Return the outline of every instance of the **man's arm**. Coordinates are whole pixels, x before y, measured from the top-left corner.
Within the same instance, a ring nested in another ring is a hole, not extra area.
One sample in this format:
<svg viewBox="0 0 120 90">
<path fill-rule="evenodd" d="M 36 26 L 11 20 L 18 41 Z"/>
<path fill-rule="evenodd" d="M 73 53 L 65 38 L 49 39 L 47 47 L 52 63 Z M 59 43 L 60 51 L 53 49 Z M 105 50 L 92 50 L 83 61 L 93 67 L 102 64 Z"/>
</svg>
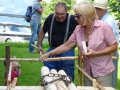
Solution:
<svg viewBox="0 0 120 90">
<path fill-rule="evenodd" d="M 42 8 L 44 7 L 37 9 L 37 11 L 41 14 L 42 14 L 44 9 Z"/>
<path fill-rule="evenodd" d="M 47 52 L 47 53 L 42 55 L 40 58 L 41 62 L 43 59 L 49 58 L 47 57 L 52 56 L 60 54 L 70 50 L 71 49 L 77 45 L 77 43 L 71 40 L 68 40 L 67 42 L 59 46 L 53 50 L 49 52 Z"/>
<path fill-rule="evenodd" d="M 41 48 L 43 40 L 45 36 L 45 32 L 43 30 L 43 28 L 42 28 L 38 37 L 38 51 L 41 51 L 42 47 Z"/>
</svg>

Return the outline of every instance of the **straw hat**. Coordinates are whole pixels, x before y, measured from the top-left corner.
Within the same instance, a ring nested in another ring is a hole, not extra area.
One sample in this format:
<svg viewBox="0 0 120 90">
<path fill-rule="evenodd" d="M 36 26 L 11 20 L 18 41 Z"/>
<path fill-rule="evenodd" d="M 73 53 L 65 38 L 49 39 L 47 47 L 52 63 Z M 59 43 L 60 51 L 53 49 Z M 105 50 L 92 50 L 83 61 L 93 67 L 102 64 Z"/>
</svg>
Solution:
<svg viewBox="0 0 120 90">
<path fill-rule="evenodd" d="M 107 10 L 108 8 L 109 10 L 108 4 L 108 0 L 94 0 L 93 4 L 94 6 L 95 7 Z"/>
</svg>

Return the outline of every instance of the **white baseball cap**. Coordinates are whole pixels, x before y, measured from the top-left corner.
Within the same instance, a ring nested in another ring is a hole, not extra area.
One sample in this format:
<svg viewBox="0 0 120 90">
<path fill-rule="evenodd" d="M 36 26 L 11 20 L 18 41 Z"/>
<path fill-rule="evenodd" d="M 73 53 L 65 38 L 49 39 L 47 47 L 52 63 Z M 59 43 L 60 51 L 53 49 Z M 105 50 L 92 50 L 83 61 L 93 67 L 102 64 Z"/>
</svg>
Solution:
<svg viewBox="0 0 120 90">
<path fill-rule="evenodd" d="M 108 8 L 109 10 L 108 4 L 108 0 L 94 0 L 93 4 L 94 6 L 94 7 L 107 10 Z"/>
</svg>

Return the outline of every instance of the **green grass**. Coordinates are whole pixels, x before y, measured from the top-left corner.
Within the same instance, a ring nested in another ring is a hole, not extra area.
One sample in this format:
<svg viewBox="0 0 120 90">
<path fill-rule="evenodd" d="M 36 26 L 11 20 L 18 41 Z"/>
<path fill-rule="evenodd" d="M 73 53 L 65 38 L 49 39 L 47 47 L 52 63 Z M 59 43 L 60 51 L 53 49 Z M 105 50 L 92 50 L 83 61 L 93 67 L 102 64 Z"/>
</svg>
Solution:
<svg viewBox="0 0 120 90">
<path fill-rule="evenodd" d="M 18 85 L 21 86 L 34 86 L 36 85 L 38 80 L 40 80 L 41 77 L 40 70 L 43 65 L 41 62 L 27 62 L 19 61 L 19 62 L 21 66 L 21 70 L 22 70 L 21 74 L 18 79 Z M 0 58 L 5 58 L 6 56 L 5 51 L 5 47 L 6 45 L 10 45 L 10 56 L 16 56 L 18 58 L 38 58 L 40 57 L 39 53 L 33 54 L 34 53 L 29 53 L 28 48 L 28 43 L 0 43 Z M 0 61 L 0 86 L 2 86 L 4 81 L 4 77 L 3 79 L 4 75 L 5 69 L 3 62 L 4 61 Z M 120 59 L 118 65 L 119 66 L 118 71 L 118 79 L 117 86 L 117 90 L 120 90 L 120 68 L 119 70 L 120 66 Z M 79 70 L 75 69 L 75 79 L 74 81 L 77 86 L 78 84 L 78 71 Z M 44 43 L 43 46 L 44 46 L 44 50 L 45 52 L 48 48 L 48 43 Z M 78 55 L 77 50 L 76 48 L 76 55 Z M 40 85 L 40 83 L 37 84 Z M 77 65 L 77 60 L 76 63 Z"/>
</svg>

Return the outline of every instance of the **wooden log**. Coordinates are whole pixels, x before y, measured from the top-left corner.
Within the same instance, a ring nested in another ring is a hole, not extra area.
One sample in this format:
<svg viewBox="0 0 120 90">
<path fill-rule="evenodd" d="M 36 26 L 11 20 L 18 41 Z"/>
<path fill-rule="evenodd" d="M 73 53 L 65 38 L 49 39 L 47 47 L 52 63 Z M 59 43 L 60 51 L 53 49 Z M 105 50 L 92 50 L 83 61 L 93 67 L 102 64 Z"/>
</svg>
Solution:
<svg viewBox="0 0 120 90">
<path fill-rule="evenodd" d="M 78 66 L 76 66 L 78 69 L 79 70 L 90 80 L 93 81 L 93 78 L 90 76 Z"/>
<path fill-rule="evenodd" d="M 76 66 L 87 78 L 93 82 L 95 80 L 90 76 L 78 66 Z M 97 85 L 96 83 L 98 89 L 103 90 L 107 90 L 101 85 L 99 85 L 96 81 Z"/>
<path fill-rule="evenodd" d="M 77 88 L 73 82 L 69 83 L 67 87 L 68 87 L 68 90 L 77 90 Z M 59 70 L 58 73 L 59 74 L 63 75 L 67 75 L 64 70 Z M 67 76 L 66 80 L 70 81 L 70 78 L 68 77 Z M 65 88 L 64 90 L 66 90 Z"/>
<path fill-rule="evenodd" d="M 45 59 L 44 58 L 45 62 L 50 61 L 54 61 L 67 60 L 72 60 L 70 59 L 74 60 L 78 60 L 78 56 L 73 56 L 69 57 L 63 57 L 49 58 Z M 10 61 L 40 61 L 39 58 L 10 58 Z M 7 59 L 5 58 L 0 58 L 0 61 L 5 61 Z M 116 60 L 116 57 L 115 58 Z"/>
<path fill-rule="evenodd" d="M 54 82 L 57 87 L 57 90 L 68 90 L 68 89 L 63 80 L 58 80 Z M 58 74 L 56 70 L 55 69 L 51 69 L 50 72 L 54 74 Z M 55 80 L 61 78 L 59 77 L 53 76 L 54 81 Z"/>
<path fill-rule="evenodd" d="M 34 47 L 34 48 L 38 49 L 38 47 L 32 44 L 30 45 Z M 45 53 L 42 49 L 41 53 L 42 51 L 42 54 L 46 54 Z"/>
<path fill-rule="evenodd" d="M 82 59 L 83 61 L 82 55 L 79 49 L 78 50 L 78 66 L 82 68 L 82 62 L 83 64 Z M 82 86 L 82 71 L 81 73 L 78 69 L 78 85 L 81 86 Z"/>
<path fill-rule="evenodd" d="M 50 58 L 44 59 L 45 63 L 47 61 L 54 61 L 67 60 L 77 60 L 78 58 L 78 56 L 74 56 L 72 57 L 62 57 Z"/>
<path fill-rule="evenodd" d="M 8 76 L 9 72 L 10 60 L 10 46 L 7 45 L 6 48 L 6 57 L 5 61 L 6 69 L 6 74 L 7 86 L 7 90 L 11 89 L 10 81 L 8 81 L 8 78 L 9 74 Z"/>
<path fill-rule="evenodd" d="M 43 87 L 45 87 L 45 90 L 57 90 L 57 85 L 56 87 L 55 83 L 49 83 Z M 49 68 L 45 66 L 44 65 L 41 69 L 41 76 L 43 76 L 48 75 L 50 72 Z M 47 77 L 44 77 L 44 81 L 49 82 L 53 80 L 53 77 L 45 76 Z"/>
<path fill-rule="evenodd" d="M 70 57 L 62 57 L 50 58 L 45 59 L 45 63 L 47 61 L 54 61 L 67 60 L 72 60 L 70 59 L 75 60 L 79 59 L 78 58 L 78 56 L 74 56 Z M 10 61 L 40 61 L 39 58 L 10 58 Z M 4 58 L 0 58 L 1 61 L 4 61 L 6 59 Z"/>
</svg>

